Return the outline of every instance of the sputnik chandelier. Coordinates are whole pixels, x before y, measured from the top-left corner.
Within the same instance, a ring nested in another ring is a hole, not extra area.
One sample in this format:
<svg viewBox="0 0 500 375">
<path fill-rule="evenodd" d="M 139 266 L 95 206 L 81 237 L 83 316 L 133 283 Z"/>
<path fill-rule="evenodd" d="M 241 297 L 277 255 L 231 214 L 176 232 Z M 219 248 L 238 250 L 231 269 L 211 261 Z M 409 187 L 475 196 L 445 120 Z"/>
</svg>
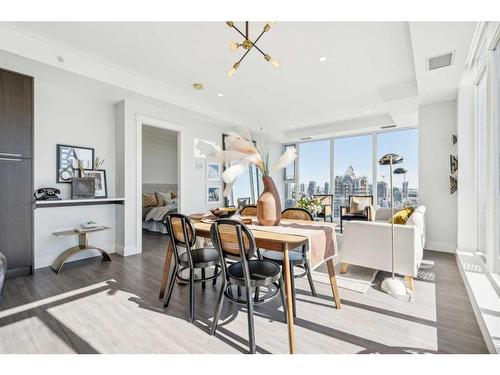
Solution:
<svg viewBox="0 0 500 375">
<path fill-rule="evenodd" d="M 249 35 L 249 21 L 245 22 L 245 33 L 242 32 L 235 26 L 233 21 L 227 21 L 226 24 L 231 28 L 235 29 L 244 39 L 242 43 L 234 42 L 230 43 L 230 50 L 235 51 L 240 47 L 246 50 L 246 51 L 239 60 L 239 61 L 234 64 L 228 73 L 228 77 L 231 78 L 239 67 L 242 61 L 253 48 L 257 49 L 264 57 L 266 61 L 271 63 L 274 68 L 279 68 L 279 62 L 268 54 L 264 53 L 257 45 L 257 43 L 263 35 L 265 33 L 269 31 L 271 27 L 271 23 L 267 23 L 258 37 L 254 41 L 250 40 Z"/>
</svg>

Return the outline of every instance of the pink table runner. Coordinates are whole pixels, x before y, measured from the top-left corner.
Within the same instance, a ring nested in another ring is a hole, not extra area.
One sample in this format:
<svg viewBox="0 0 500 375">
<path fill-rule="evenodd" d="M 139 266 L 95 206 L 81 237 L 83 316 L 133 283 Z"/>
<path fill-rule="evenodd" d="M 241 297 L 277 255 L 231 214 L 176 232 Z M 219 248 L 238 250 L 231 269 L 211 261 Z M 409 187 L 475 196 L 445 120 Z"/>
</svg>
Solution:
<svg viewBox="0 0 500 375">
<path fill-rule="evenodd" d="M 306 223 L 283 219 L 278 226 L 261 226 L 255 218 L 252 225 L 248 225 L 249 229 L 277 233 L 302 236 L 308 238 L 309 248 L 308 256 L 312 269 L 314 269 L 330 258 L 337 254 L 337 244 L 335 230 L 335 224 L 324 222 L 314 222 Z"/>
</svg>

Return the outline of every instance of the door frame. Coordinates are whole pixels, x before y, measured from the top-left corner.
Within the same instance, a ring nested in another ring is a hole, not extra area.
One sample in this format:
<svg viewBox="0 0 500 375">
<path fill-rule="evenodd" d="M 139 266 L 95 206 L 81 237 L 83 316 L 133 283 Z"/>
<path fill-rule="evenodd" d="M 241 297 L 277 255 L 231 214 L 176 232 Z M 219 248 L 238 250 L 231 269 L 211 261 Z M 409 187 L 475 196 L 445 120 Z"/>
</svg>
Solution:
<svg viewBox="0 0 500 375">
<path fill-rule="evenodd" d="M 183 163 L 182 152 L 182 144 L 185 129 L 182 125 L 167 121 L 143 115 L 137 114 L 136 119 L 136 176 L 136 240 L 138 252 L 142 252 L 142 162 L 143 156 L 142 152 L 143 130 L 144 125 L 177 132 L 177 183 L 178 187 L 177 196 L 178 201 L 177 208 L 178 212 L 182 212 L 183 203 L 182 184 L 182 167 Z"/>
</svg>

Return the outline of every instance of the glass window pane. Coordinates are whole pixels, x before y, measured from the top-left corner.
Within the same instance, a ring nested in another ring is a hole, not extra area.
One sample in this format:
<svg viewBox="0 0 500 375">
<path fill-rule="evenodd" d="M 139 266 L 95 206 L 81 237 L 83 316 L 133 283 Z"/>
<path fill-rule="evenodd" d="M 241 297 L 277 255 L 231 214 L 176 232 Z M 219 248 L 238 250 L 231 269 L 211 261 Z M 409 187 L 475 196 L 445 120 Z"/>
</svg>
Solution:
<svg viewBox="0 0 500 375">
<path fill-rule="evenodd" d="M 477 88 L 477 111 L 476 115 L 477 125 L 477 155 L 478 159 L 477 168 L 477 199 L 478 207 L 477 218 L 478 228 L 487 228 L 487 213 L 489 204 L 488 199 L 488 181 L 487 177 L 488 173 L 488 118 L 487 114 L 488 108 L 487 102 L 488 98 L 487 85 L 487 77 L 485 72 Z M 487 241 L 487 235 L 486 230 L 478 230 L 478 251 L 486 255 Z"/>
<path fill-rule="evenodd" d="M 393 179 L 394 205 L 395 209 L 405 205 L 417 206 L 418 202 L 418 129 L 408 129 L 377 134 L 377 203 L 379 207 L 390 207 L 390 167 L 378 165 L 378 160 L 383 156 L 389 153 L 397 154 L 403 157 L 403 163 L 392 166 L 394 170 L 399 167 L 404 168 L 407 173 L 399 174 L 393 174 Z"/>
<path fill-rule="evenodd" d="M 334 217 L 338 218 L 340 214 L 340 206 L 347 206 L 351 195 L 373 195 L 372 190 L 372 135 L 365 135 L 341 138 L 334 139 Z"/>
<path fill-rule="evenodd" d="M 238 206 L 238 199 L 248 198 L 248 200 L 251 204 L 254 203 L 252 198 L 251 187 L 251 177 L 250 179 L 251 170 L 247 169 L 242 175 L 237 178 L 234 184 L 232 193 L 230 197 L 230 201 L 229 206 Z"/>
<path fill-rule="evenodd" d="M 233 186 L 232 192 L 225 200 L 225 206 L 238 206 L 238 199 L 244 200 L 250 204 L 255 204 L 261 190 L 260 180 L 260 173 L 257 167 L 250 164 L 245 172 L 237 178 Z M 227 135 L 223 134 L 223 148 L 225 151 L 225 139 Z M 224 165 L 224 169 L 228 167 L 228 165 Z"/>
<path fill-rule="evenodd" d="M 294 161 L 287 166 L 286 166 L 284 174 L 284 179 L 287 180 L 294 180 L 295 178 L 295 165 L 296 161 Z M 289 148 L 294 148 L 296 147 L 294 143 L 293 145 L 285 145 L 285 151 Z"/>
<path fill-rule="evenodd" d="M 289 208 L 294 206 L 296 199 L 296 192 L 295 188 L 296 186 L 295 182 L 285 182 L 284 187 L 284 208 Z"/>
<path fill-rule="evenodd" d="M 313 196 L 311 195 L 330 193 L 330 140 L 322 140 L 299 144 L 299 173 L 300 177 L 299 186 L 299 191 L 300 195 Z"/>
</svg>

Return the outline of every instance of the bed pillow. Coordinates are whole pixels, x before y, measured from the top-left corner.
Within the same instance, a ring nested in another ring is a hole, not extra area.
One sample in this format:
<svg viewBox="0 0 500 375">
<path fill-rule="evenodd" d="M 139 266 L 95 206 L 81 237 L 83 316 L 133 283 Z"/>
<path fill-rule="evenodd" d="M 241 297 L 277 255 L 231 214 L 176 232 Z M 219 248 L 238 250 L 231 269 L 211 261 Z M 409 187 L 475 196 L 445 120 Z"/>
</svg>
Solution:
<svg viewBox="0 0 500 375">
<path fill-rule="evenodd" d="M 153 207 L 158 205 L 157 199 L 155 194 L 153 193 L 143 193 L 143 207 Z"/>
<path fill-rule="evenodd" d="M 166 193 L 157 191 L 155 192 L 157 201 L 159 206 L 164 206 L 166 205 L 168 200 L 170 200 L 170 193 Z"/>
</svg>

